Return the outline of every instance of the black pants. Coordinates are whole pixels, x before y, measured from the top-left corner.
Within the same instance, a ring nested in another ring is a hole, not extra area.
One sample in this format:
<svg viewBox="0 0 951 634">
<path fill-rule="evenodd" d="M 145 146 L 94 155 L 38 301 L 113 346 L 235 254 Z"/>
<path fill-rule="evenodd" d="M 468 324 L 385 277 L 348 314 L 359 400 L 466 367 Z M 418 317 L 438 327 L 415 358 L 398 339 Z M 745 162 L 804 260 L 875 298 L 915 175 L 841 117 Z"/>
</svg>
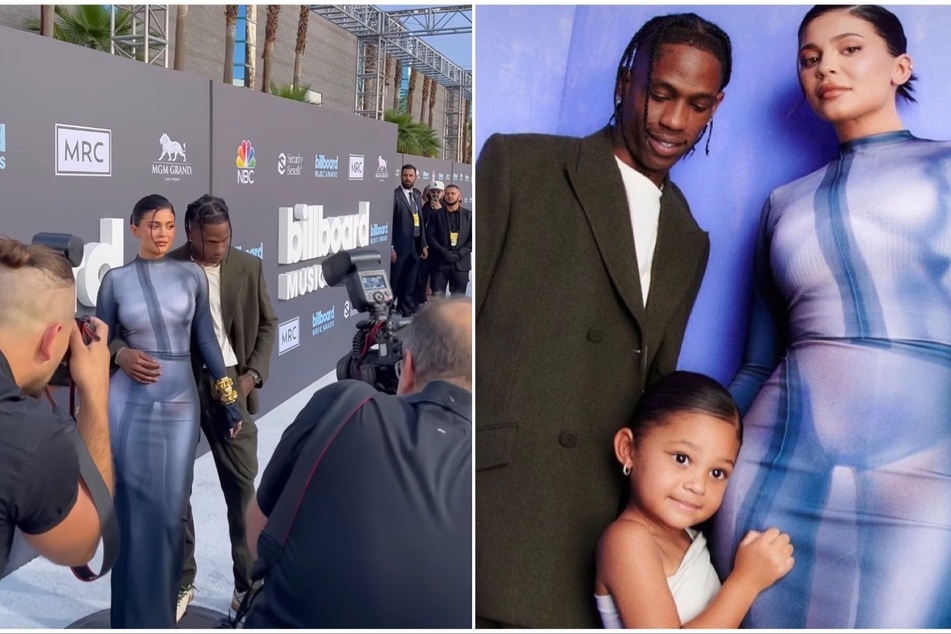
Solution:
<svg viewBox="0 0 951 634">
<path fill-rule="evenodd" d="M 417 276 L 414 300 L 417 307 L 427 301 L 427 291 L 430 284 L 430 278 L 433 270 L 431 266 L 430 257 L 424 260 L 420 260 L 417 272 Z"/>
<path fill-rule="evenodd" d="M 234 439 L 226 439 L 227 422 L 223 419 L 223 409 L 212 395 L 212 380 L 207 370 L 203 370 L 199 387 L 199 396 L 201 400 L 201 428 L 209 443 L 218 474 L 221 488 L 225 498 L 231 545 L 235 588 L 243 593 L 251 587 L 250 573 L 253 560 L 247 541 L 246 509 L 255 494 L 254 481 L 258 471 L 257 449 L 258 430 L 247 410 L 246 398 L 239 393 L 239 405 L 244 418 L 240 432 Z M 186 505 L 184 563 L 181 580 L 181 586 L 193 584 L 197 570 L 195 556 L 195 530 L 190 500 Z M 237 374 L 234 368 L 228 368 L 228 373 L 238 390 Z M 205 535 L 205 539 L 223 539 L 223 534 Z"/>
<path fill-rule="evenodd" d="M 465 295 L 469 279 L 469 271 L 459 271 L 452 268 L 445 268 L 441 267 L 434 270 L 432 274 L 431 290 L 434 296 L 445 296 L 447 284 L 450 292 L 453 296 Z"/>
<path fill-rule="evenodd" d="M 391 265 L 391 286 L 399 308 L 403 315 L 411 314 L 416 304 L 415 299 L 416 286 L 419 264 L 421 259 L 415 250 L 408 254 L 398 253 L 397 261 Z"/>
</svg>

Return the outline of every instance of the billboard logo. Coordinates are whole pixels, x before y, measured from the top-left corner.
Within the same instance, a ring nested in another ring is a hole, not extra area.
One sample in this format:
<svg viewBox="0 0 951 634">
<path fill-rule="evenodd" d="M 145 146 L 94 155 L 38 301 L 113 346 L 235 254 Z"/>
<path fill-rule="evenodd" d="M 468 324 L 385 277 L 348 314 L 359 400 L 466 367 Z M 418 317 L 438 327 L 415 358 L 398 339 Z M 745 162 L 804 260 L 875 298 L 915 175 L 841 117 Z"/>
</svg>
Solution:
<svg viewBox="0 0 951 634">
<path fill-rule="evenodd" d="M 471 175 L 468 174 L 464 175 L 464 182 L 470 182 L 470 176 Z"/>
<path fill-rule="evenodd" d="M 389 237 L 388 233 L 389 225 L 385 223 L 381 224 L 373 223 L 370 228 L 370 244 L 374 244 L 388 241 Z"/>
<path fill-rule="evenodd" d="M 192 176 L 192 166 L 187 161 L 185 144 L 172 140 L 167 133 L 163 133 L 159 139 L 162 151 L 160 156 L 152 165 L 152 174 L 162 176 L 166 182 L 179 182 L 182 176 Z"/>
<path fill-rule="evenodd" d="M 303 164 L 303 156 L 291 154 L 289 155 L 282 152 L 279 154 L 278 161 L 278 171 L 279 175 L 297 176 L 301 175 Z"/>
<path fill-rule="evenodd" d="M 312 314 L 312 333 L 314 337 L 329 330 L 335 326 L 335 305 L 329 311 L 318 311 Z"/>
<path fill-rule="evenodd" d="M 279 356 L 300 346 L 300 333 L 299 316 L 279 324 Z"/>
<path fill-rule="evenodd" d="M 256 163 L 254 148 L 248 140 L 243 140 L 239 146 L 236 159 L 237 175 L 237 180 L 238 184 L 254 184 L 254 170 Z"/>
<path fill-rule="evenodd" d="M 427 169 L 422 172 L 422 178 L 423 182 L 426 182 L 430 181 L 430 173 Z"/>
<path fill-rule="evenodd" d="M 55 124 L 55 150 L 56 154 L 55 175 L 90 176 L 111 177 L 111 130 L 61 124 Z"/>
<path fill-rule="evenodd" d="M 74 277 L 76 281 L 77 301 L 83 306 L 95 308 L 101 281 L 107 271 L 113 268 L 121 267 L 124 263 L 124 246 L 123 237 L 126 230 L 128 219 L 110 218 L 100 219 L 99 242 L 85 243 L 83 253 L 83 258 L 79 267 L 73 269 Z"/>
<path fill-rule="evenodd" d="M 317 154 L 315 157 L 315 178 L 337 178 L 339 166 L 339 156 L 335 156 L 331 158 L 322 154 Z"/>
<path fill-rule="evenodd" d="M 298 204 L 293 207 L 279 207 L 278 264 L 291 264 L 321 258 L 338 251 L 368 246 L 370 238 L 370 202 L 360 200 L 356 214 L 325 217 L 323 205 L 312 205 Z M 278 300 L 289 300 L 327 286 L 320 264 L 278 274 Z"/>
<path fill-rule="evenodd" d="M 378 156 L 378 167 L 375 176 L 378 179 L 385 180 L 389 178 L 387 162 L 382 156 Z"/>
<path fill-rule="evenodd" d="M 4 155 L 5 151 L 5 124 L 0 123 L 0 170 L 5 169 L 6 165 L 6 159 Z"/>
<path fill-rule="evenodd" d="M 242 246 L 235 246 L 234 248 L 249 254 L 257 257 L 263 259 L 264 250 L 262 241 L 259 246 L 255 247 L 245 248 Z"/>
<path fill-rule="evenodd" d="M 364 180 L 364 155 L 350 155 L 349 170 L 349 180 Z"/>
</svg>

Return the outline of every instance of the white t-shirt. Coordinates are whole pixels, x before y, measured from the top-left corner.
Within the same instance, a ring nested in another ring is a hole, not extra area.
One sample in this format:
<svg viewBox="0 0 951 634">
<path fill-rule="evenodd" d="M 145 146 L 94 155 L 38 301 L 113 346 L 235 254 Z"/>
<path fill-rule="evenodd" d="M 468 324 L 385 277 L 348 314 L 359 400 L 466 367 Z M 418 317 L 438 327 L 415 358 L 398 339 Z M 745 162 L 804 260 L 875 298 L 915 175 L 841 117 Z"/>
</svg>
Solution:
<svg viewBox="0 0 951 634">
<path fill-rule="evenodd" d="M 215 333 L 220 346 L 226 367 L 237 366 L 236 354 L 226 334 L 223 330 L 223 323 L 221 305 L 221 269 L 220 264 L 216 266 L 202 266 L 208 279 L 209 285 L 209 302 Z"/>
<path fill-rule="evenodd" d="M 619 159 L 615 156 L 625 189 L 632 226 L 643 300 L 646 306 L 650 287 L 653 256 L 656 244 L 662 191 L 648 178 Z"/>
</svg>

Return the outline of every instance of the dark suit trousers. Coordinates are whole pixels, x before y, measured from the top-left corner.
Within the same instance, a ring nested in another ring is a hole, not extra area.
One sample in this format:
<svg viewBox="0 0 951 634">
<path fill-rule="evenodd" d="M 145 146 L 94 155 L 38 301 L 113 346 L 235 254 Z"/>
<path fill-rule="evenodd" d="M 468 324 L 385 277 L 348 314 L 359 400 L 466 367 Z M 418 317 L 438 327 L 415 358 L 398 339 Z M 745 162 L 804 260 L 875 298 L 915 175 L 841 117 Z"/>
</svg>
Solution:
<svg viewBox="0 0 951 634">
<path fill-rule="evenodd" d="M 391 285 L 400 311 L 405 314 L 416 306 L 415 296 L 419 265 L 421 260 L 414 246 L 409 254 L 398 253 L 397 261 L 391 266 Z"/>
<path fill-rule="evenodd" d="M 452 267 L 448 267 L 441 266 L 433 271 L 431 285 L 433 296 L 445 296 L 447 285 L 452 296 L 460 296 L 465 295 L 469 279 L 469 271 L 459 271 Z"/>
<path fill-rule="evenodd" d="M 258 470 L 257 450 L 258 430 L 247 410 L 246 400 L 239 391 L 239 406 L 244 418 L 240 432 L 234 439 L 226 439 L 227 425 L 223 418 L 223 411 L 219 403 L 212 395 L 212 380 L 207 370 L 203 370 L 198 388 L 201 404 L 201 427 L 209 443 L 217 470 L 221 488 L 225 498 L 232 551 L 233 569 L 236 590 L 244 592 L 250 588 L 250 575 L 253 559 L 247 543 L 246 508 L 255 495 L 254 480 Z M 189 585 L 194 582 L 197 570 L 195 556 L 195 530 L 190 500 L 186 506 L 184 562 L 181 585 Z M 232 366 L 227 372 L 238 387 L 236 370 Z M 222 539 L 224 535 L 205 535 L 204 539 Z"/>
</svg>

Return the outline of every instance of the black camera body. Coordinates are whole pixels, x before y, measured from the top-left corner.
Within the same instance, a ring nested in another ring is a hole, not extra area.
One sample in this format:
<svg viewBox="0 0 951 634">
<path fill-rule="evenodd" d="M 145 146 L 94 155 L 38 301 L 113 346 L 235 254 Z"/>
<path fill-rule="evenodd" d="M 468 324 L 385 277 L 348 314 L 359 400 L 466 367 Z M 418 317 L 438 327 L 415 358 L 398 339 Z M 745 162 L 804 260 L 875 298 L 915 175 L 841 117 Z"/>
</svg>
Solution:
<svg viewBox="0 0 951 634">
<path fill-rule="evenodd" d="M 381 264 L 381 256 L 369 247 L 339 252 L 325 259 L 321 265 L 324 277 L 330 286 L 346 286 L 351 304 L 356 312 L 369 312 L 368 318 L 358 322 L 352 350 L 337 362 L 337 380 L 354 379 L 368 383 L 381 392 L 396 394 L 402 365 L 402 344 L 397 335 L 398 331 L 410 323 L 412 318 L 403 318 L 392 314 L 393 293 Z"/>
</svg>

